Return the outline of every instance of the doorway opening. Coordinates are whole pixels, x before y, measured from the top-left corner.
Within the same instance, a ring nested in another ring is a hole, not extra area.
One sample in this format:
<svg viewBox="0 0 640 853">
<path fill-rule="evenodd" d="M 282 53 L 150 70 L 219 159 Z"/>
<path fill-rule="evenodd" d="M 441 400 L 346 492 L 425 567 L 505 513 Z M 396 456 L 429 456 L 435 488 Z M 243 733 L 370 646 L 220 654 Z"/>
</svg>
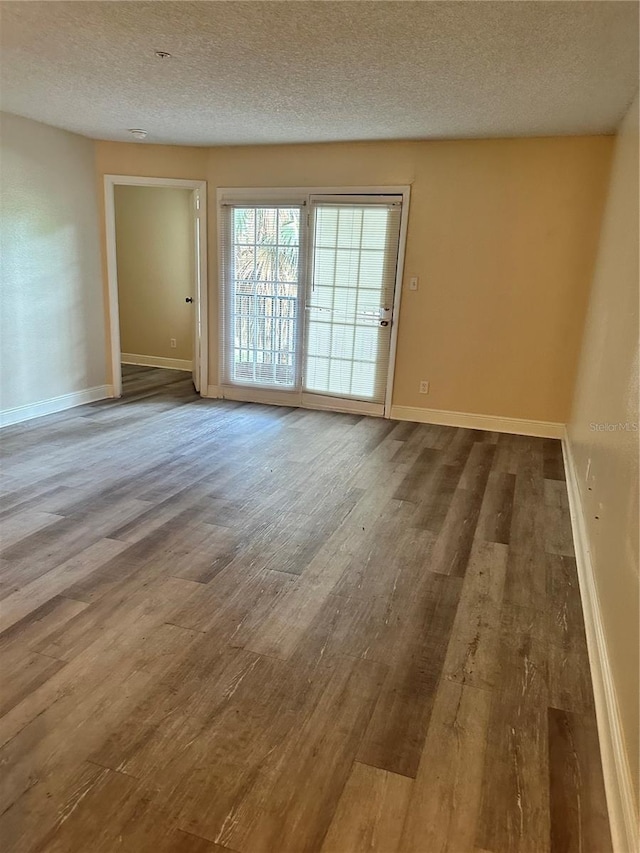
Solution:
<svg viewBox="0 0 640 853">
<path fill-rule="evenodd" d="M 130 381 L 134 364 L 141 369 L 163 371 L 182 371 L 178 379 L 187 371 L 191 374 L 194 387 L 204 397 L 207 393 L 206 183 L 202 182 L 106 175 L 105 180 L 106 230 L 109 297 L 111 366 L 113 396 L 120 397 L 123 392 L 123 368 Z"/>
</svg>

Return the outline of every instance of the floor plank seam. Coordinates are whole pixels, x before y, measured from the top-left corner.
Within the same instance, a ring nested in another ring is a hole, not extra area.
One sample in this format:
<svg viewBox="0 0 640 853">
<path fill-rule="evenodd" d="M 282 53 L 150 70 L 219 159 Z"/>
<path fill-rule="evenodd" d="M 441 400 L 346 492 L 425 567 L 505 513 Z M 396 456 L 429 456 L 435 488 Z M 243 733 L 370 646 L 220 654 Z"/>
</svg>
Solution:
<svg viewBox="0 0 640 853">
<path fill-rule="evenodd" d="M 12 595 L 0 644 L 12 708 L 1 719 L 0 761 L 8 783 L 0 792 L 0 835 L 22 853 L 40 848 L 85 853 L 89 836 L 96 849 L 159 853 L 169 849 L 313 853 L 510 852 L 567 850 L 579 838 L 584 853 L 611 853 L 588 662 L 572 553 L 559 441 L 518 436 L 197 398 L 188 378 L 146 367 L 124 374 L 124 398 L 53 416 L 5 434 L 2 521 L 15 560 L 0 562 L 0 605 Z"/>
</svg>

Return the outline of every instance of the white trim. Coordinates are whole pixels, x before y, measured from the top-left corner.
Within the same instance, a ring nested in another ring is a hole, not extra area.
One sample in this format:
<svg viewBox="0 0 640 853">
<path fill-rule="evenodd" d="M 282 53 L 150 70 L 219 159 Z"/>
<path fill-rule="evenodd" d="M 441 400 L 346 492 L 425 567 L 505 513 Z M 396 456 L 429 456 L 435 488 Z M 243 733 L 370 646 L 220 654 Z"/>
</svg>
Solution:
<svg viewBox="0 0 640 853">
<path fill-rule="evenodd" d="M 115 201 L 114 192 L 115 180 L 110 181 L 110 176 L 105 176 L 104 181 L 106 262 L 107 266 L 108 307 L 109 319 L 109 342 L 111 349 L 110 357 L 111 371 L 111 380 L 114 390 L 114 396 L 120 397 L 122 393 L 122 383 L 120 357 L 121 347 L 120 338 L 117 272 L 116 238 L 115 233 Z"/>
<path fill-rule="evenodd" d="M 631 773 L 626 752 L 614 681 L 607 650 L 606 638 L 591 555 L 591 551 L 577 474 L 569 440 L 565 430 L 562 444 L 572 527 L 594 696 L 605 788 L 614 853 L 633 853 L 640 849 L 640 840 Z"/>
<path fill-rule="evenodd" d="M 410 187 L 408 186 L 402 189 L 402 203 L 397 265 L 391 328 L 387 382 L 384 406 L 384 417 L 391 418 L 394 380 L 395 380 L 395 372 L 400 311 L 403 285 L 404 266 L 409 215 L 410 193 Z"/>
<path fill-rule="evenodd" d="M 219 386 L 215 385 L 208 385 L 207 388 L 206 394 L 202 394 L 207 398 L 216 399 L 221 399 L 222 396 L 220 392 Z"/>
<path fill-rule="evenodd" d="M 383 405 L 377 403 L 371 403 L 366 401 L 356 400 L 345 397 L 335 397 L 327 395 L 315 394 L 307 392 L 302 394 L 301 407 L 313 410 L 338 412 L 352 414 L 366 415 L 376 417 L 384 417 Z"/>
<path fill-rule="evenodd" d="M 113 387 L 108 384 L 66 394 L 35 403 L 12 408 L 0 412 L 0 427 L 8 426 L 82 405 L 113 397 Z"/>
<path fill-rule="evenodd" d="M 222 192 L 220 186 L 216 190 L 216 207 L 215 211 L 216 221 L 216 241 L 217 263 L 216 298 L 217 311 L 216 322 L 216 339 L 217 345 L 216 349 L 218 394 L 221 398 L 225 368 L 224 360 L 225 354 L 223 349 L 226 345 L 226 312 L 225 273 L 224 265 L 225 257 L 224 237 L 225 233 L 225 223 L 222 208 Z"/>
<path fill-rule="evenodd" d="M 114 189 L 116 185 L 139 186 L 149 186 L 190 189 L 201 199 L 197 217 L 200 251 L 199 262 L 199 278 L 195 288 L 195 306 L 200 322 L 199 361 L 199 385 L 201 389 L 207 388 L 208 372 L 208 342 L 207 229 L 207 208 L 206 181 L 201 181 L 105 174 L 104 179 L 106 256 L 109 322 L 109 338 L 111 349 L 111 379 L 113 387 L 113 396 L 120 397 L 122 393 L 119 316 L 117 276 L 117 264 L 115 230 L 115 212 Z"/>
<path fill-rule="evenodd" d="M 231 187 L 217 187 L 217 207 L 232 202 L 246 200 L 262 202 L 299 199 L 297 203 L 303 203 L 308 200 L 308 196 L 317 195 L 351 196 L 356 195 L 403 195 L 411 188 L 407 185 L 395 185 L 391 186 L 376 186 L 312 187 Z"/>
<path fill-rule="evenodd" d="M 190 360 L 171 358 L 125 353 L 121 353 L 121 364 L 138 365 L 142 366 L 159 367 L 171 369 L 191 372 L 193 367 L 193 362 Z"/>
<path fill-rule="evenodd" d="M 274 389 L 267 389 L 259 386 L 239 385 L 231 385 L 221 384 L 219 387 L 219 396 L 222 398 L 242 402 L 246 402 L 297 407 L 301 406 L 300 393 L 297 391 L 290 391 Z"/>
<path fill-rule="evenodd" d="M 116 185 L 143 186 L 151 186 L 181 188 L 197 190 L 201 188 L 204 181 L 180 179 L 146 177 L 122 175 L 105 175 L 105 178 L 109 178 L 112 183 Z"/>
<path fill-rule="evenodd" d="M 394 405 L 391 409 L 391 419 L 491 431 L 541 437 L 562 438 L 564 431 L 564 425 L 560 423 L 511 418 L 490 415 L 486 415 Z"/>
<path fill-rule="evenodd" d="M 195 289 L 196 297 L 196 308 L 200 325 L 199 348 L 197 367 L 199 374 L 199 387 L 201 396 L 208 387 L 209 361 L 209 319 L 208 296 L 209 291 L 208 274 L 208 232 L 207 217 L 208 213 L 207 190 L 207 182 L 201 182 L 194 195 L 198 205 L 198 214 L 197 218 L 199 239 L 199 274 Z"/>
</svg>

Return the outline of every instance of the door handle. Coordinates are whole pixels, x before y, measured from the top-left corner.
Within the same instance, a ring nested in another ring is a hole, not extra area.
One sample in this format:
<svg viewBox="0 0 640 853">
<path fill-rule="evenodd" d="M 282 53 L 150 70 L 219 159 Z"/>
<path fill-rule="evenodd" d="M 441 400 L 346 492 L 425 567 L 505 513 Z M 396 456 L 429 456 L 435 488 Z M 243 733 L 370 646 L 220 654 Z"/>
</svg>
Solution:
<svg viewBox="0 0 640 853">
<path fill-rule="evenodd" d="M 185 298 L 185 302 L 188 303 L 193 303 L 194 299 L 190 297 L 186 297 L 188 298 Z"/>
</svg>

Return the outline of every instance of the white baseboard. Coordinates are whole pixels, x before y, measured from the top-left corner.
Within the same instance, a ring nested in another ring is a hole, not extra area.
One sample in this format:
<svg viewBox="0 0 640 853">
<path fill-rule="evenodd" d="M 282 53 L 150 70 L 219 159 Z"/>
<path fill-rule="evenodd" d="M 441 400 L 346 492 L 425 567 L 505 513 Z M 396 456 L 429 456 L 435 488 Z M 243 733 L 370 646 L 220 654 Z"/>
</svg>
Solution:
<svg viewBox="0 0 640 853">
<path fill-rule="evenodd" d="M 564 424 L 549 422 L 505 418 L 439 410 L 425 409 L 418 407 L 392 406 L 390 415 L 391 419 L 509 433 L 542 437 L 563 438 L 565 429 Z M 358 414 L 381 415 L 378 411 L 356 402 L 351 405 L 345 400 L 343 406 L 336 408 L 336 400 L 323 398 L 293 399 L 291 394 L 274 395 L 272 391 L 266 394 L 258 390 L 244 389 L 225 389 L 224 397 L 228 399 L 244 399 L 253 402 L 292 406 L 301 406 L 312 409 L 338 411 Z M 206 394 L 201 395 L 209 398 L 223 398 L 220 386 L 209 385 Z"/>
<path fill-rule="evenodd" d="M 391 409 L 391 419 L 483 430 L 541 437 L 560 438 L 564 437 L 564 424 L 550 422 L 529 420 L 431 409 L 393 405 Z"/>
<path fill-rule="evenodd" d="M 614 681 L 607 650 L 606 638 L 591 555 L 591 551 L 577 474 L 569 440 L 565 432 L 562 444 L 573 534 L 593 687 L 608 810 L 615 853 L 636 853 L 640 848 L 640 840 L 631 773 L 625 748 Z"/>
<path fill-rule="evenodd" d="M 192 360 L 177 359 L 126 353 L 121 353 L 121 363 L 125 364 L 154 367 L 159 367 L 192 372 Z"/>
<path fill-rule="evenodd" d="M 74 407 L 113 397 L 113 387 L 108 384 L 70 393 L 35 403 L 0 411 L 0 427 L 16 424 L 39 417 L 58 412 Z"/>
</svg>

